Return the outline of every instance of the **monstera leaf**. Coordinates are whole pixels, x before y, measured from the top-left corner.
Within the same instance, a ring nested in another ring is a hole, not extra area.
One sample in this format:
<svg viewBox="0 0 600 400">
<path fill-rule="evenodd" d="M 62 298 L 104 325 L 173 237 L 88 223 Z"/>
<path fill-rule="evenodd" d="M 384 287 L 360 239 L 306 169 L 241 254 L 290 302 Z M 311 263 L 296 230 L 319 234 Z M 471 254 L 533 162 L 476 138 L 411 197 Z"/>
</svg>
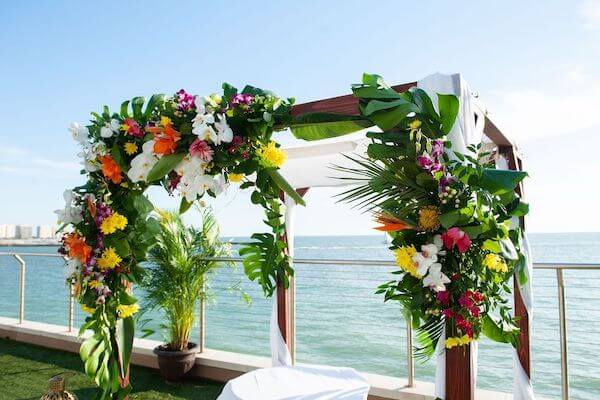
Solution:
<svg viewBox="0 0 600 400">
<path fill-rule="evenodd" d="M 373 123 L 364 117 L 332 113 L 314 112 L 300 115 L 294 118 L 289 127 L 296 138 L 309 141 L 313 141 L 340 136 L 359 131 L 366 128 L 373 126 Z"/>
</svg>

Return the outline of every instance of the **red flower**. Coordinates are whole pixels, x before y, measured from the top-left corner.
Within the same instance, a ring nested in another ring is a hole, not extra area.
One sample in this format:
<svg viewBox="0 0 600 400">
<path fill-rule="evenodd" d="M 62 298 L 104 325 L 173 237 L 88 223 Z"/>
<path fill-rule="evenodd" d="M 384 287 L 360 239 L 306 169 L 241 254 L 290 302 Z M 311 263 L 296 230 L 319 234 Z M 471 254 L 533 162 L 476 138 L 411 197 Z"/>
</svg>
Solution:
<svg viewBox="0 0 600 400">
<path fill-rule="evenodd" d="M 438 301 L 439 301 L 444 305 L 448 305 L 450 297 L 448 291 L 439 291 L 441 292 L 437 292 L 436 296 Z"/>
<path fill-rule="evenodd" d="M 474 317 L 478 318 L 480 315 L 480 311 L 479 307 L 475 306 L 471 308 L 470 309 L 471 315 Z"/>
<path fill-rule="evenodd" d="M 451 309 L 446 309 L 441 313 L 447 318 L 454 318 L 455 314 L 454 313 Z"/>
<path fill-rule="evenodd" d="M 452 227 L 442 234 L 442 238 L 444 245 L 448 250 L 452 250 L 456 246 L 459 252 L 463 253 L 467 251 L 471 244 L 471 241 L 468 235 L 457 227 Z"/>
</svg>

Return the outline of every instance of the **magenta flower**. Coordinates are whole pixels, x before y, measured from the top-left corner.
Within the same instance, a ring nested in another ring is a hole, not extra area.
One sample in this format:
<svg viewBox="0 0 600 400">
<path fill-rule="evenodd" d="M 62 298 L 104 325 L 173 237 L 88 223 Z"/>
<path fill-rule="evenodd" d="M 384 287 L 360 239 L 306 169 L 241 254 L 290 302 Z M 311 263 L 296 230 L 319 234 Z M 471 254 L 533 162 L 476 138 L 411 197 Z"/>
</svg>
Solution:
<svg viewBox="0 0 600 400">
<path fill-rule="evenodd" d="M 128 118 L 123 121 L 122 129 L 129 135 L 139 138 L 142 138 L 144 135 L 144 133 L 140 126 L 134 119 Z"/>
<path fill-rule="evenodd" d="M 213 160 L 214 151 L 207 142 L 199 139 L 196 139 L 191 145 L 189 151 L 192 156 L 197 156 L 203 161 L 207 163 Z"/>
<path fill-rule="evenodd" d="M 180 89 L 176 94 L 178 103 L 178 110 L 183 111 L 188 111 L 196 108 L 195 101 L 195 99 L 193 95 L 187 93 L 184 89 Z"/>
<path fill-rule="evenodd" d="M 442 165 L 437 159 L 433 160 L 430 156 L 427 155 L 417 156 L 417 162 L 420 167 L 425 170 L 431 173 L 432 174 L 434 173 L 442 170 Z"/>
<path fill-rule="evenodd" d="M 441 302 L 444 305 L 448 305 L 449 301 L 450 298 L 449 293 L 446 289 L 445 291 L 440 291 L 436 293 L 437 300 Z"/>
<path fill-rule="evenodd" d="M 468 235 L 457 227 L 452 227 L 442 234 L 442 240 L 445 246 L 448 250 L 452 250 L 456 246 L 460 253 L 465 253 L 469 248 L 472 243 Z"/>
<path fill-rule="evenodd" d="M 432 146 L 431 152 L 432 156 L 434 159 L 438 159 L 443 155 L 444 151 L 444 145 L 443 141 L 439 140 L 434 140 Z"/>
<path fill-rule="evenodd" d="M 252 102 L 254 98 L 251 94 L 246 94 L 238 93 L 233 96 L 231 100 L 231 104 L 236 105 L 250 105 Z"/>
</svg>

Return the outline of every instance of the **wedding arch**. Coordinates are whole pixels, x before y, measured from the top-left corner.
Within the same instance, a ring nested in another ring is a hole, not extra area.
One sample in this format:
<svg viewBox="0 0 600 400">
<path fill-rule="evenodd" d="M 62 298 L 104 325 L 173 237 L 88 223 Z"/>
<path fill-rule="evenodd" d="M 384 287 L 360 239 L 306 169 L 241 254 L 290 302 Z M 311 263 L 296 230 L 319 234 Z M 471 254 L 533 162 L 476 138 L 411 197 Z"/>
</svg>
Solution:
<svg viewBox="0 0 600 400">
<path fill-rule="evenodd" d="M 74 123 L 69 130 L 80 144 L 87 184 L 65 192 L 66 208 L 59 212 L 62 222 L 73 229 L 64 235 L 62 251 L 68 256 L 69 275 L 83 309 L 90 314 L 80 332 L 90 329 L 94 334 L 83 342 L 80 352 L 86 371 L 100 387 L 99 399 L 125 398 L 131 389 L 129 371 L 135 327 L 133 317 L 140 307 L 128 288 L 142 277 L 141 266 L 158 227 L 151 214 L 153 207 L 143 192 L 153 184 L 182 196 L 180 210 L 184 213 L 196 200 L 206 194 L 217 197 L 229 183 L 252 189 L 251 202 L 263 207 L 270 232 L 251 235 L 253 241 L 241 251 L 247 276 L 260 284 L 268 297 L 277 290 L 278 325 L 284 339 L 289 343 L 286 291 L 293 271 L 288 253 L 284 212 L 303 202 L 301 188 L 288 182 L 279 171 L 287 157 L 272 137 L 274 131 L 290 128 L 296 137 L 306 140 L 332 138 L 377 125 L 381 131 L 367 134 L 370 141 L 365 159 L 355 160 L 361 168 L 341 170 L 369 177 L 367 185 L 351 193 L 376 194 L 367 201 L 396 200 L 388 195 L 402 186 L 397 183 L 382 182 L 385 174 L 403 174 L 420 166 L 413 177 L 417 185 L 439 195 L 456 183 L 464 193 L 479 192 L 490 199 L 486 207 L 495 211 L 479 218 L 484 211 L 467 198 L 464 205 L 457 202 L 454 210 L 427 204 L 415 193 L 403 193 L 401 205 L 410 205 L 419 216 L 426 209 L 432 226 L 423 226 L 407 212 L 378 202 L 378 218 L 392 238 L 402 279 L 381 289 L 389 300 L 407 295 L 406 282 L 413 284 L 408 297 L 435 296 L 451 280 L 438 270 L 436 284 L 421 285 L 420 280 L 434 278 L 431 263 L 420 273 L 412 271 L 402 254 L 430 256 L 415 249 L 436 232 L 445 230 L 444 244 L 448 243 L 445 259 L 454 253 L 462 262 L 485 263 L 499 284 L 505 284 L 514 272 L 525 285 L 527 260 L 518 255 L 524 252 L 520 229 L 507 223 L 526 214 L 526 206 L 515 192 L 525 175 L 486 168 L 473 157 L 480 149 L 476 133 L 488 117 L 474 112 L 473 97 L 459 77 L 424 80 L 416 84 L 388 87 L 380 76 L 365 74 L 362 84 L 353 86 L 354 97 L 348 96 L 296 106 L 293 99 L 282 99 L 270 92 L 249 86 L 240 91 L 225 83 L 222 95 L 193 96 L 181 90 L 173 96 L 153 95 L 147 103 L 140 96 L 122 104 L 119 113 L 111 113 L 107 106 L 86 127 Z M 431 355 L 436 344 L 445 343 L 447 358 L 441 367 L 453 362 L 462 365 L 458 372 L 445 375 L 446 382 L 473 382 L 468 349 L 481 332 L 520 347 L 522 372 L 529 376 L 527 315 L 519 294 L 519 285 L 515 285 L 518 321 L 502 310 L 502 320 L 496 321 L 487 313 L 495 308 L 484 295 L 487 289 L 496 302 L 501 288 L 481 288 L 481 276 L 462 282 L 461 296 L 468 292 L 470 328 L 462 326 L 445 299 L 438 296 L 436 305 L 447 307 L 445 330 L 455 336 L 440 341 L 440 315 L 436 315 L 436 330 L 431 329 L 430 303 L 402 304 L 413 315 L 416 326 L 422 329 L 420 339 Z M 486 133 L 516 170 L 518 162 L 511 143 L 490 123 Z M 456 395 L 445 389 L 447 400 L 459 399 L 472 385 L 458 384 L 463 391 Z M 465 236 L 469 243 L 474 252 L 464 255 Z M 450 292 L 450 303 L 457 299 L 458 293 Z M 431 102 L 436 93 L 439 101 Z"/>
</svg>

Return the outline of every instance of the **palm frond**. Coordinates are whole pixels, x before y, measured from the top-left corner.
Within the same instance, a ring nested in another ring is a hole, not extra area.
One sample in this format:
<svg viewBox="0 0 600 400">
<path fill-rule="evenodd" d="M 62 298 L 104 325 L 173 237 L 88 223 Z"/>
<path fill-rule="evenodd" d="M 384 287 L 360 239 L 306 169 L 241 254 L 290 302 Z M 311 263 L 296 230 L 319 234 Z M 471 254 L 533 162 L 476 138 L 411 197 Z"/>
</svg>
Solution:
<svg viewBox="0 0 600 400">
<path fill-rule="evenodd" d="M 424 362 L 430 359 L 434 355 L 436 348 L 444 329 L 445 319 L 440 316 L 432 316 L 421 325 L 417 328 L 416 337 L 419 345 L 415 346 L 413 350 L 415 356 L 419 361 Z"/>
</svg>

